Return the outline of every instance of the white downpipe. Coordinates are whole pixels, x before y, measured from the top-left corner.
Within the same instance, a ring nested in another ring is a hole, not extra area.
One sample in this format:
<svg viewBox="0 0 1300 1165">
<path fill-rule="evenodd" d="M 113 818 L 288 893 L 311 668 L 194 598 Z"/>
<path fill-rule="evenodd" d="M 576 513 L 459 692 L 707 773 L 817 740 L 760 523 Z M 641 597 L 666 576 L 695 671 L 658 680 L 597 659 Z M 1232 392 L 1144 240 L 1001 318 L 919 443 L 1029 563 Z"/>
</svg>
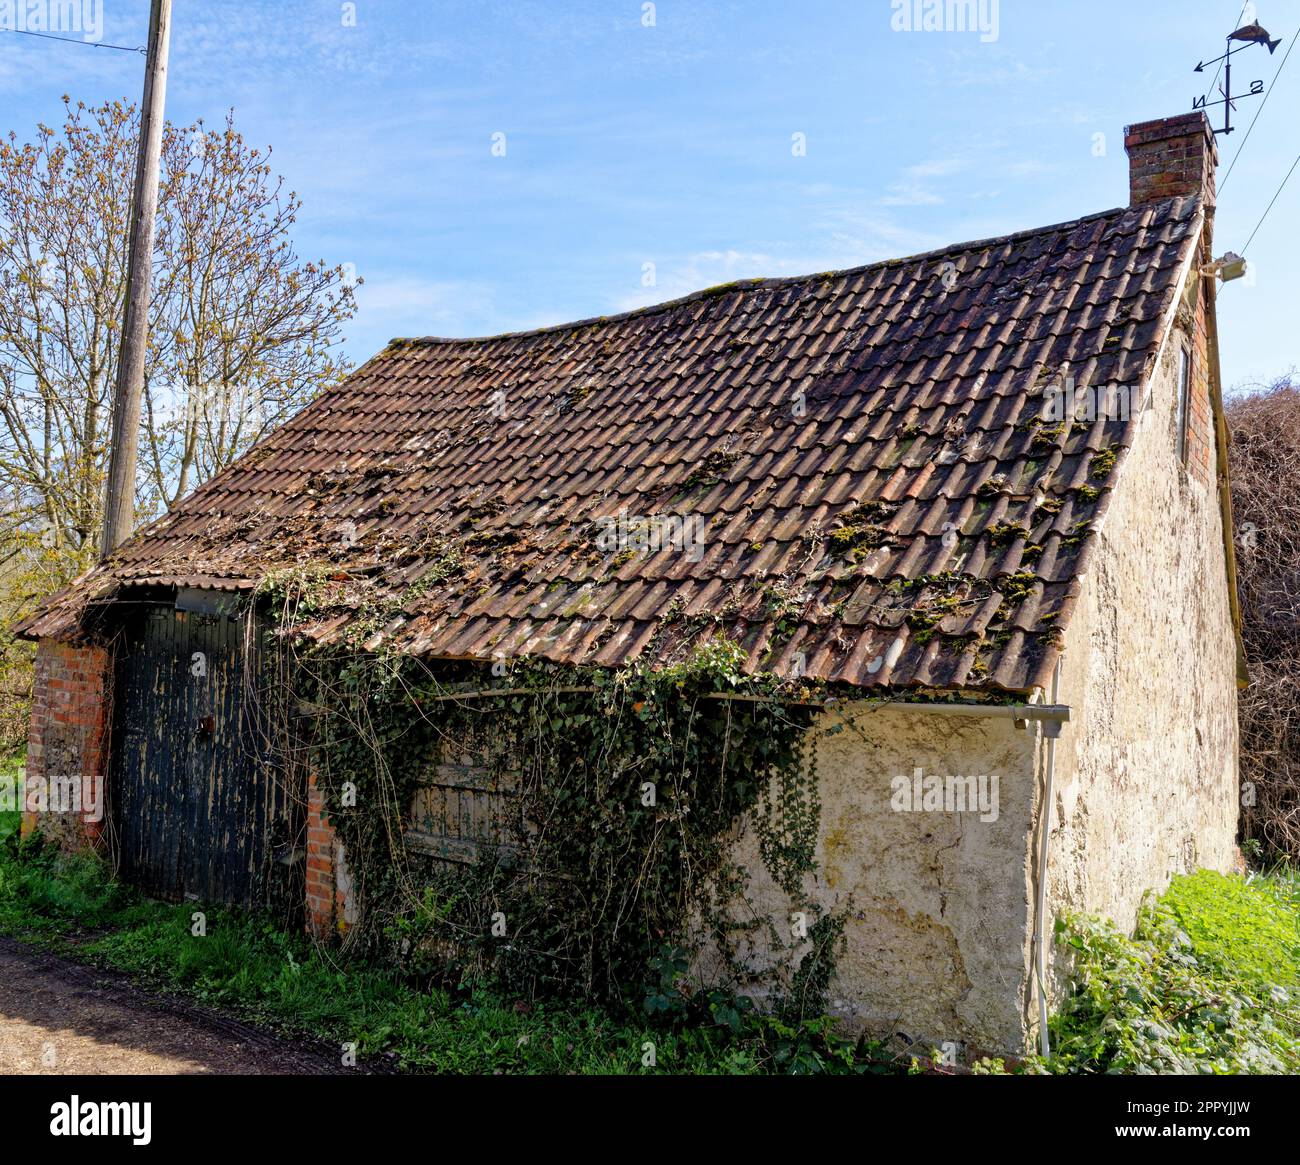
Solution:
<svg viewBox="0 0 1300 1165">
<path fill-rule="evenodd" d="M 1051 1053 L 1048 1028 L 1048 997 L 1046 985 L 1045 924 L 1047 904 L 1047 882 L 1049 839 L 1053 808 L 1055 751 L 1056 741 L 1062 730 L 1062 722 L 1058 720 L 1044 719 L 1042 723 L 1048 746 L 1046 784 L 1043 805 L 1040 812 L 1041 828 L 1039 853 L 1035 937 L 1035 962 L 1038 991 L 1040 1035 L 1040 1051 L 1045 1058 Z M 1058 658 L 1052 681 L 1052 705 L 1057 704 L 1061 662 Z"/>
</svg>

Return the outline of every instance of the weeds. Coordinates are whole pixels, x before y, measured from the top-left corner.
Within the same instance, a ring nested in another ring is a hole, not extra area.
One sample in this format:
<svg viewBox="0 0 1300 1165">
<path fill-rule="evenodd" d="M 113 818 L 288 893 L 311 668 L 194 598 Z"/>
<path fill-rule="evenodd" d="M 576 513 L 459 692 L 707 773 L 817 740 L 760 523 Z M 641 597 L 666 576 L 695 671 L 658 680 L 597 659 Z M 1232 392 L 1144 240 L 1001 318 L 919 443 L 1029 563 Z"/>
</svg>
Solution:
<svg viewBox="0 0 1300 1165">
<path fill-rule="evenodd" d="M 1300 898 L 1294 873 L 1245 879 L 1203 871 L 1175 880 L 1164 896 L 1144 907 L 1132 939 L 1109 923 L 1090 917 L 1058 922 L 1057 939 L 1072 950 L 1076 980 L 1051 1024 L 1054 1054 L 1040 1069 L 1058 1073 L 1300 1073 Z"/>
<path fill-rule="evenodd" d="M 112 880 L 96 858 L 64 854 L 11 833 L 0 845 L 0 931 L 94 964 L 125 970 L 146 987 L 179 993 L 284 1032 L 356 1047 L 359 1057 L 386 1056 L 407 1071 L 448 1073 L 874 1074 L 936 1070 L 932 1063 L 890 1056 L 881 1044 L 842 1038 L 830 1017 L 778 1005 L 762 1013 L 746 998 L 691 987 L 685 953 L 665 947 L 650 963 L 644 1000 L 628 1010 L 579 1003 L 514 1000 L 471 981 L 431 985 L 371 963 L 336 961 L 335 954 L 254 915 L 207 906 L 205 936 L 193 935 L 195 905 L 152 902 Z M 1131 938 L 1100 919 L 1074 918 L 1058 926 L 1058 939 L 1074 956 L 1074 981 L 1051 1023 L 1053 1055 L 1019 1062 L 1016 1071 L 1060 1073 L 1300 1073 L 1300 874 L 1281 869 L 1268 877 L 1234 878 L 1205 871 L 1177 879 L 1161 898 L 1147 905 Z M 1007 1070 L 1000 1060 L 982 1060 L 971 1071 L 993 1075 Z"/>
<path fill-rule="evenodd" d="M 835 1036 L 829 1019 L 783 1022 L 755 1013 L 747 1002 L 717 992 L 686 1000 L 672 985 L 678 964 L 667 955 L 668 990 L 682 1005 L 626 1011 L 567 1002 L 531 1002 L 503 997 L 474 982 L 429 986 L 375 964 L 336 961 L 334 953 L 257 917 L 237 911 L 204 906 L 206 935 L 192 934 L 195 903 L 170 904 L 151 901 L 112 880 L 97 858 L 62 854 L 38 841 L 9 839 L 0 855 L 0 931 L 83 961 L 124 971 L 147 988 L 181 994 L 282 1032 L 354 1047 L 359 1058 L 386 1056 L 407 1071 L 446 1073 L 736 1074 L 881 1071 L 867 1048 Z"/>
</svg>

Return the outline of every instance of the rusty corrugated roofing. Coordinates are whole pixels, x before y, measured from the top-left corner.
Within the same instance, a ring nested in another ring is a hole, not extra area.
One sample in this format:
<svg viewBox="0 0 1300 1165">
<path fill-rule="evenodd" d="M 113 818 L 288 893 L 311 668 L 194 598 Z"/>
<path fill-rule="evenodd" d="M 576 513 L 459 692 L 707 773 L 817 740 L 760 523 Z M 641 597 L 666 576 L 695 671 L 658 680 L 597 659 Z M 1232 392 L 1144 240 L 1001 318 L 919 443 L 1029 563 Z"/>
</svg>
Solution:
<svg viewBox="0 0 1300 1165">
<path fill-rule="evenodd" d="M 1133 417 L 1059 427 L 1043 423 L 1046 385 L 1066 375 L 1082 386 L 1146 382 L 1200 219 L 1197 199 L 1176 199 L 855 270 L 731 285 L 623 316 L 485 339 L 396 341 L 64 593 L 26 627 L 32 635 L 72 636 L 88 601 L 113 596 L 124 583 L 247 586 L 286 566 L 321 568 L 329 577 L 327 607 L 305 630 L 327 641 L 383 611 L 381 640 L 426 656 L 483 659 L 531 654 L 560 662 L 618 665 L 637 657 L 666 661 L 720 628 L 747 647 L 751 669 L 790 670 L 851 685 L 1026 690 L 1045 685 L 1112 482 L 1104 470 L 1129 442 Z M 623 513 L 623 534 L 657 531 L 671 546 L 631 551 L 599 521 Z M 666 516 L 698 522 L 701 540 L 676 549 Z"/>
</svg>

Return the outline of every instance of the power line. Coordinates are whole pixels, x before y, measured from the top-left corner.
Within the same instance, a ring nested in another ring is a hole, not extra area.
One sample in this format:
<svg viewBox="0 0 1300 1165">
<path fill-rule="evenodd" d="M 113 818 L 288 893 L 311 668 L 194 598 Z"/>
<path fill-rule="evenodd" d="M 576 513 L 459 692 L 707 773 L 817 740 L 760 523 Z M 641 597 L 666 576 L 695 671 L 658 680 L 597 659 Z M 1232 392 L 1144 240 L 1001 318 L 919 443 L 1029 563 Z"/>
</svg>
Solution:
<svg viewBox="0 0 1300 1165">
<path fill-rule="evenodd" d="M 1264 108 L 1297 41 L 1300 37 L 1300 29 L 1298 29 L 1292 40 L 1282 61 L 1245 135 L 1233 156 L 1233 160 L 1223 180 L 1218 189 L 1221 194 L 1237 163 Z"/>
<path fill-rule="evenodd" d="M 146 54 L 146 48 L 125 46 L 98 42 L 88 41 L 45 33 L 21 29 L 4 28 L 0 31 L 46 39 L 88 47 L 96 47 L 142 54 Z"/>
<path fill-rule="evenodd" d="M 1270 202 L 1243 249 L 1243 257 L 1260 228 L 1296 169 L 1300 166 L 1300 154 L 1295 161 Z"/>
</svg>

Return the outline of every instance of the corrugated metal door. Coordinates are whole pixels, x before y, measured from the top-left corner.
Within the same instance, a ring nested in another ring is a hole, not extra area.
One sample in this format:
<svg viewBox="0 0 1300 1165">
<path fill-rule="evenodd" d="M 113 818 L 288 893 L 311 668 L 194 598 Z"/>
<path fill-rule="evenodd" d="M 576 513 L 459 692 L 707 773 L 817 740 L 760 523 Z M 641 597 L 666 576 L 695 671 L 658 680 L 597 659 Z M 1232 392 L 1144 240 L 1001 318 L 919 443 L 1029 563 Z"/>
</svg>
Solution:
<svg viewBox="0 0 1300 1165">
<path fill-rule="evenodd" d="M 247 616 L 179 610 L 168 604 L 147 604 L 136 618 L 118 653 L 113 760 L 109 795 L 120 875 L 158 897 L 188 897 L 247 906 L 273 906 L 291 913 L 302 903 L 293 881 L 301 878 L 302 806 L 273 764 L 259 692 L 258 637 Z"/>
</svg>

